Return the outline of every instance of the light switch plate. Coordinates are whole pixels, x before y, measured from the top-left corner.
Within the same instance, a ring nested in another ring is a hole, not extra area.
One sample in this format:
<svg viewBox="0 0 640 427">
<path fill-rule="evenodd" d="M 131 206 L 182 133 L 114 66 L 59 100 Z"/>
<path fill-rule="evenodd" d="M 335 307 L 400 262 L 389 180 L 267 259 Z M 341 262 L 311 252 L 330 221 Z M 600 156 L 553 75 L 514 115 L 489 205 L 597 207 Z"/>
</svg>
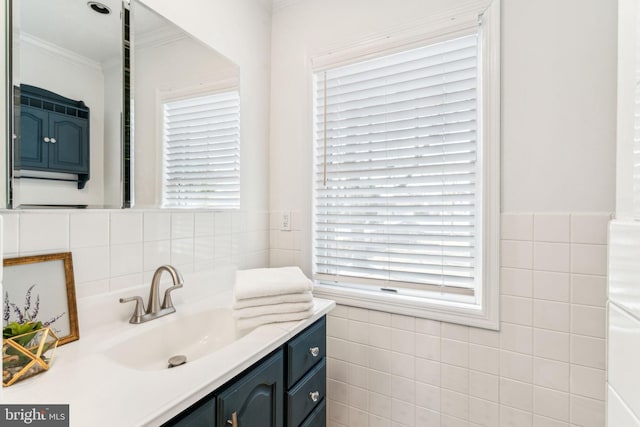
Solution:
<svg viewBox="0 0 640 427">
<path fill-rule="evenodd" d="M 281 213 L 280 230 L 283 231 L 291 231 L 291 212 L 289 211 L 282 211 Z"/>
</svg>

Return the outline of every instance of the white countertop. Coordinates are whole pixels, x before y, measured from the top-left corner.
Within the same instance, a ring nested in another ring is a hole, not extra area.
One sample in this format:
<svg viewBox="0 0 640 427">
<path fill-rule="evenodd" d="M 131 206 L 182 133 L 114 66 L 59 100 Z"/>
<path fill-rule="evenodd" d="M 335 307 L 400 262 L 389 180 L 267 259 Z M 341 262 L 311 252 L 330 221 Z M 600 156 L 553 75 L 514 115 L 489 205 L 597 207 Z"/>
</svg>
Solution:
<svg viewBox="0 0 640 427">
<path fill-rule="evenodd" d="M 181 315 L 191 314 L 217 307 L 229 307 L 232 300 L 231 283 L 233 271 L 229 270 L 185 275 L 185 287 L 172 293 L 177 312 L 143 324 L 135 325 L 128 323 L 134 304 L 118 304 L 118 298 L 122 296 L 142 295 L 146 302 L 149 287 L 145 286 L 125 291 L 78 301 L 80 340 L 59 347 L 56 351 L 51 368 L 45 372 L 2 389 L 1 399 L 3 403 L 48 404 L 70 404 L 70 426 L 75 427 L 118 427 L 158 426 L 207 395 L 290 339 L 312 323 L 330 311 L 336 305 L 333 301 L 314 298 L 314 315 L 303 321 L 277 323 L 261 326 L 226 347 L 176 368 L 159 370 L 139 370 L 120 364 L 106 355 L 108 348 L 128 337 L 179 319 Z M 212 331 L 217 325 L 210 325 Z"/>
</svg>

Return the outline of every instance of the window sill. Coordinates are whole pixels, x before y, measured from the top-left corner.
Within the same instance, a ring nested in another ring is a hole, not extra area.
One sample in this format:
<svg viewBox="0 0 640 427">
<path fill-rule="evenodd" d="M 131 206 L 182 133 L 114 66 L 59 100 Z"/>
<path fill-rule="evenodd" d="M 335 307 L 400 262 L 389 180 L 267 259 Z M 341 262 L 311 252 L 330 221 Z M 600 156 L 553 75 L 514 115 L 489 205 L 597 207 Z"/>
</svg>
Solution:
<svg viewBox="0 0 640 427">
<path fill-rule="evenodd" d="M 334 300 L 338 304 L 390 313 L 429 319 L 494 330 L 499 330 L 498 309 L 497 305 L 488 309 L 483 309 L 478 305 L 461 302 L 445 301 L 436 299 L 416 298 L 401 295 L 385 294 L 365 290 L 340 287 L 316 282 L 314 286 L 314 296 Z"/>
</svg>

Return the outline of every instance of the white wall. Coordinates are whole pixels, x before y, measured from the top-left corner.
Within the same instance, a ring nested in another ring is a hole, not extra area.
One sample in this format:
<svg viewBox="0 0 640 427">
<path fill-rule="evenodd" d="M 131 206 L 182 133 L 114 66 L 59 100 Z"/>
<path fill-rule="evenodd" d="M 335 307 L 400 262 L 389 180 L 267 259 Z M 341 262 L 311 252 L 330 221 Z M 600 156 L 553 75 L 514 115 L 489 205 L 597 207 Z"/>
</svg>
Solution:
<svg viewBox="0 0 640 427">
<path fill-rule="evenodd" d="M 269 183 L 266 178 L 269 173 L 269 112 L 271 15 L 263 0 L 238 1 L 234 0 L 192 0 L 186 8 L 184 3 L 171 0 L 148 0 L 144 3 L 198 39 L 206 43 L 238 65 L 240 70 L 241 162 L 241 206 L 243 210 L 267 209 L 269 204 Z"/>
<path fill-rule="evenodd" d="M 187 37 L 178 41 L 158 46 L 153 45 L 141 48 L 135 47 L 134 59 L 135 147 L 135 169 L 137 178 L 135 182 L 135 207 L 158 207 L 161 202 L 161 170 L 162 136 L 159 121 L 158 99 L 159 91 L 192 90 L 197 87 L 238 77 L 238 67 L 209 47 L 193 39 Z M 241 163 L 241 169 L 245 164 Z"/>
<path fill-rule="evenodd" d="M 614 209 L 615 168 L 616 3 L 596 0 L 544 1 L 509 0 L 502 3 L 502 211 L 507 212 L 527 211 L 540 212 L 610 212 Z M 340 2 L 308 0 L 274 11 L 272 36 L 271 169 L 271 211 L 299 210 L 302 227 L 302 261 L 306 271 L 310 270 L 311 149 L 311 86 L 309 61 L 311 57 L 387 35 L 395 36 L 402 29 L 411 29 L 447 8 L 460 7 L 471 2 L 459 0 L 454 2 L 406 0 L 401 8 L 392 0 Z"/>
</svg>

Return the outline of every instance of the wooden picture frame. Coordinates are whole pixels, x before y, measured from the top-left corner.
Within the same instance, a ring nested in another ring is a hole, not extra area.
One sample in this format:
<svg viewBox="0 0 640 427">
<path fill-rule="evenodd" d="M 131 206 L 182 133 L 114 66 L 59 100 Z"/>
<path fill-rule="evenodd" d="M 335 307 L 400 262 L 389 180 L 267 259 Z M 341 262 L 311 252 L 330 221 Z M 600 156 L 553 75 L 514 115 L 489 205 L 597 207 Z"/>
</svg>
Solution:
<svg viewBox="0 0 640 427">
<path fill-rule="evenodd" d="M 24 322 L 32 320 L 41 322 L 52 329 L 59 339 L 59 346 L 79 339 L 79 331 L 72 256 L 71 252 L 58 253 L 8 258 L 3 260 L 3 326 L 12 321 Z"/>
</svg>

